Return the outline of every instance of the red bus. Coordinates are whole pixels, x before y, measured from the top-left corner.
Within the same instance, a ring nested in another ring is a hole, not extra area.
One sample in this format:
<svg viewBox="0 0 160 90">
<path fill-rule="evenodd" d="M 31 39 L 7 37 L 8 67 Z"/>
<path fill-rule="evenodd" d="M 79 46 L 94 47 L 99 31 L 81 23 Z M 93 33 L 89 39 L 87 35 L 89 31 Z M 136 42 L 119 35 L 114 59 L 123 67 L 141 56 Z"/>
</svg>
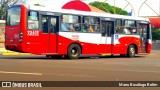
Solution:
<svg viewBox="0 0 160 90">
<path fill-rule="evenodd" d="M 21 5 L 17 5 L 10 7 L 7 11 L 7 15 L 5 33 L 5 49 L 9 50 L 21 52 L 25 52 L 40 55 L 44 55 L 54 57 L 58 57 L 65 56 L 71 59 L 76 59 L 80 57 L 80 55 L 100 55 L 111 54 L 109 55 L 119 54 L 122 56 L 134 57 L 136 53 L 137 54 L 149 54 L 151 51 L 151 32 L 150 23 L 148 19 L 144 18 L 127 16 L 119 15 L 107 14 L 90 12 L 70 10 L 56 10 L 42 6 L 28 6 L 23 4 Z"/>
</svg>

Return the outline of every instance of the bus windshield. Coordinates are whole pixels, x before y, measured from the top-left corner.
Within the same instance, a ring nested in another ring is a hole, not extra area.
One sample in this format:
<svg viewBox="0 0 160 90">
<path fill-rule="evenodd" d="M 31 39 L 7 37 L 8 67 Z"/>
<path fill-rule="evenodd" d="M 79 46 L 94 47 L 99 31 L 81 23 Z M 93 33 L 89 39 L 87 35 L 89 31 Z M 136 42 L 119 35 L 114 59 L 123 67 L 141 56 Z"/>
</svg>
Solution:
<svg viewBox="0 0 160 90">
<path fill-rule="evenodd" d="M 18 7 L 13 7 L 9 9 L 8 9 L 7 13 L 7 17 L 6 24 L 8 26 L 12 26 L 19 25 L 20 21 L 20 14 L 21 10 L 20 7 L 16 6 Z"/>
</svg>

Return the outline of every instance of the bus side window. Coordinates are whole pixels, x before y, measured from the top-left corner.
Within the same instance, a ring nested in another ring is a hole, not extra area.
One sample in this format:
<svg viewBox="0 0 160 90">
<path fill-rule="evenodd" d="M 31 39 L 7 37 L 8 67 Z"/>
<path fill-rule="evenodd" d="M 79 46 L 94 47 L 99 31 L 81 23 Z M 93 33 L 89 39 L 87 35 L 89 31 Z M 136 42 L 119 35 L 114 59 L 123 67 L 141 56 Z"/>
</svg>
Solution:
<svg viewBox="0 0 160 90">
<path fill-rule="evenodd" d="M 106 32 L 106 24 L 103 20 L 101 23 L 101 30 L 102 36 L 105 36 Z"/>
<path fill-rule="evenodd" d="M 57 29 L 57 18 L 51 18 L 51 33 L 55 33 Z"/>
<path fill-rule="evenodd" d="M 123 33 L 122 20 L 118 19 L 115 21 L 115 33 L 118 34 L 122 34 Z"/>
<path fill-rule="evenodd" d="M 70 31 L 75 31 L 74 25 L 71 23 L 70 23 L 68 28 L 69 28 Z"/>
<path fill-rule="evenodd" d="M 61 22 L 61 31 L 69 31 L 67 27 L 68 27 L 68 24 Z"/>
<path fill-rule="evenodd" d="M 100 19 L 97 17 L 83 17 L 83 22 L 82 26 L 83 24 L 82 28 L 82 32 L 100 32 L 100 24 L 99 26 L 100 22 Z"/>
<path fill-rule="evenodd" d="M 46 16 L 42 16 L 42 27 L 43 33 L 48 33 L 48 17 Z"/>
<path fill-rule="evenodd" d="M 125 34 L 136 34 L 137 33 L 136 22 L 132 20 L 125 20 L 124 33 Z"/>
<path fill-rule="evenodd" d="M 131 34 L 130 29 L 129 27 L 124 27 L 124 34 Z"/>
<path fill-rule="evenodd" d="M 83 17 L 83 18 L 82 31 L 83 32 L 88 32 L 89 26 L 89 18 L 87 17 Z"/>
<path fill-rule="evenodd" d="M 75 32 L 80 31 L 81 27 L 80 29 L 81 25 L 81 21 L 80 23 L 81 19 L 80 16 L 74 15 L 62 15 L 61 19 L 62 17 L 61 26 L 61 31 L 68 31 Z"/>
<path fill-rule="evenodd" d="M 33 11 L 29 11 L 28 14 L 28 29 L 33 30 L 38 30 L 39 28 L 39 17 L 38 19 L 39 15 L 38 12 Z"/>
</svg>

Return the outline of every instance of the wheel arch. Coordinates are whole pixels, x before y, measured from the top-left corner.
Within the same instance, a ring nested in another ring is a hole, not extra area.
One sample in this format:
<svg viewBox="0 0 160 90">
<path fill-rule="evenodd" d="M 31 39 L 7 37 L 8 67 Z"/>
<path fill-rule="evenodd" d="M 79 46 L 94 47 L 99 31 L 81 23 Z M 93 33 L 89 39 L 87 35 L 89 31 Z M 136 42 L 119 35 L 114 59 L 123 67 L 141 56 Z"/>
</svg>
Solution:
<svg viewBox="0 0 160 90">
<path fill-rule="evenodd" d="M 76 42 L 73 42 L 69 44 L 67 48 L 68 49 L 70 45 L 75 44 L 79 45 L 81 49 L 81 55 L 82 53 L 82 45 L 80 43 Z"/>
<path fill-rule="evenodd" d="M 130 45 L 133 45 L 135 47 L 136 53 L 137 55 L 138 53 L 138 45 L 135 44 L 135 43 L 131 43 L 133 44 L 128 45 L 128 49 L 126 50 L 128 50 Z"/>
<path fill-rule="evenodd" d="M 129 44 L 127 48 L 127 52 L 125 53 L 127 53 L 130 45 L 133 45 L 134 46 L 136 51 L 135 52 L 137 55 L 138 53 L 138 45 L 134 44 L 136 43 L 133 43 Z"/>
</svg>

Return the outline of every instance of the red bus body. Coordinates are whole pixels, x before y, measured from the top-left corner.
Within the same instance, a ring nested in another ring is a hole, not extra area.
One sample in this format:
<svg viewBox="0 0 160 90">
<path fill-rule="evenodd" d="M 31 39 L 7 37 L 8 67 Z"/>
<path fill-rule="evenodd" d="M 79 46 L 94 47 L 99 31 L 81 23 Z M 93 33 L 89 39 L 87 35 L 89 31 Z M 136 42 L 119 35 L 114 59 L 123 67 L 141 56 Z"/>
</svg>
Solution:
<svg viewBox="0 0 160 90">
<path fill-rule="evenodd" d="M 28 22 L 27 14 L 30 9 L 26 6 L 24 5 L 20 5 L 21 12 L 20 13 L 20 20 L 19 25 L 11 26 L 13 25 L 6 25 L 5 34 L 5 46 L 7 50 L 9 50 L 21 52 L 26 52 L 41 55 L 67 55 L 69 46 L 74 43 L 79 45 L 81 48 L 81 54 L 85 54 L 88 55 L 93 54 L 97 55 L 104 54 L 127 54 L 128 48 L 130 45 L 134 45 L 134 46 L 136 50 L 136 54 L 149 54 L 151 51 L 152 44 L 151 43 L 151 36 L 150 25 L 148 24 L 147 23 L 149 31 L 147 31 L 147 32 L 149 36 L 145 39 L 147 39 L 145 43 L 143 43 L 143 37 L 141 42 L 140 35 L 130 35 L 116 34 L 112 34 L 111 37 L 102 37 L 102 33 L 91 33 L 63 32 L 59 31 L 55 33 L 51 33 L 49 32 L 46 34 L 43 33 L 41 27 L 37 30 L 29 30 L 27 20 Z M 147 45 L 145 46 L 146 50 L 143 50 L 143 44 Z M 55 16 L 59 18 L 57 19 L 60 20 L 60 16 Z M 88 13 L 92 13 L 90 12 L 85 12 Z"/>
</svg>

